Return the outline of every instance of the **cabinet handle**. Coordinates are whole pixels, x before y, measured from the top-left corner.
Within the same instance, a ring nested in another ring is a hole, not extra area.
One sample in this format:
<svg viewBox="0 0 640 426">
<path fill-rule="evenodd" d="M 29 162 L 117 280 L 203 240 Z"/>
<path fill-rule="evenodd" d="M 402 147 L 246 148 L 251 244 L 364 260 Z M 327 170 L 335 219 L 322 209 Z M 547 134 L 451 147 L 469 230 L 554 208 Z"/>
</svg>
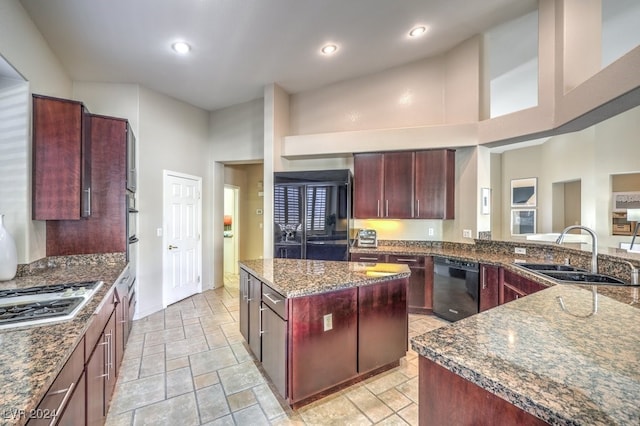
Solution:
<svg viewBox="0 0 640 426">
<path fill-rule="evenodd" d="M 417 212 L 416 217 L 419 217 L 420 215 L 420 200 L 418 199 L 416 200 L 417 204 Z"/>
<path fill-rule="evenodd" d="M 386 208 L 385 217 L 388 217 L 389 215 L 389 204 L 388 200 L 385 200 Z"/>
<path fill-rule="evenodd" d="M 396 259 L 396 261 L 401 262 L 416 262 L 419 260 L 415 259 L 411 259 L 400 258 Z"/>
<path fill-rule="evenodd" d="M 378 261 L 378 258 L 374 257 L 361 257 L 357 259 L 359 260 L 376 261 Z"/>
<path fill-rule="evenodd" d="M 377 200 L 377 217 L 381 217 L 380 206 L 380 200 Z"/>
<path fill-rule="evenodd" d="M 91 215 L 91 189 L 90 187 L 86 189 L 83 191 L 87 193 L 87 202 L 86 204 L 84 213 L 89 216 Z"/>
<path fill-rule="evenodd" d="M 262 307 L 260 307 L 259 310 L 260 311 L 259 318 L 259 334 L 260 336 L 265 333 L 264 332 L 262 325 L 262 312 L 266 309 Z"/>
<path fill-rule="evenodd" d="M 70 397 L 76 384 L 72 382 L 67 389 L 64 389 L 48 393 L 47 396 L 57 395 L 58 394 L 65 393 L 63 398 L 57 409 L 53 412 L 51 420 L 49 426 L 52 426 L 56 424 L 57 418 L 67 404 Z"/>
<path fill-rule="evenodd" d="M 274 304 L 276 304 L 280 302 L 282 300 L 277 300 L 270 297 L 270 293 L 265 293 L 263 296 Z"/>
<path fill-rule="evenodd" d="M 481 274 L 482 288 L 483 290 L 486 289 L 486 268 L 482 268 L 482 276 Z"/>
</svg>

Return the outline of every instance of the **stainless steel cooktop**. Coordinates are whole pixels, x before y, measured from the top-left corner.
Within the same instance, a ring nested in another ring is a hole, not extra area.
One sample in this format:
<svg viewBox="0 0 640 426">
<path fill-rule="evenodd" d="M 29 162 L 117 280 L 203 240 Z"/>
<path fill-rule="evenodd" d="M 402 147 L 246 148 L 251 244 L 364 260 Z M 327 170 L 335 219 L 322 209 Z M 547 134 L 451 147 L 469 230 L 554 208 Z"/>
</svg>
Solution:
<svg viewBox="0 0 640 426">
<path fill-rule="evenodd" d="M 102 281 L 88 281 L 15 289 L 0 290 L 0 329 L 48 324 L 71 319 L 76 315 L 102 285 Z"/>
</svg>

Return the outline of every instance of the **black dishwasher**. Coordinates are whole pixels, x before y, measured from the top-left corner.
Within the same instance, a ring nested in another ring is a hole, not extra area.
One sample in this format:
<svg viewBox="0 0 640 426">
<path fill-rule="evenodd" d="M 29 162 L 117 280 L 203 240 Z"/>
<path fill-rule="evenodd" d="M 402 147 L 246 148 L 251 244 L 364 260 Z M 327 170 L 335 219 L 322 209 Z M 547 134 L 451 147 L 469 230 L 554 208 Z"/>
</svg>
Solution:
<svg viewBox="0 0 640 426">
<path fill-rule="evenodd" d="M 475 314 L 479 312 L 479 268 L 478 263 L 440 257 L 434 257 L 433 303 L 433 313 L 440 317 L 453 322 Z"/>
</svg>

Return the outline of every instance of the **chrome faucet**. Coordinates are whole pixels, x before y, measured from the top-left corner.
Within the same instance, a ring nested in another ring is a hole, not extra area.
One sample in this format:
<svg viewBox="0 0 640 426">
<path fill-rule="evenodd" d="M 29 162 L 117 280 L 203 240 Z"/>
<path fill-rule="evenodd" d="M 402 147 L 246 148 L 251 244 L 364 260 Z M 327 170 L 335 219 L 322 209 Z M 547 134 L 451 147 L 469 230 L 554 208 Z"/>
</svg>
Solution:
<svg viewBox="0 0 640 426">
<path fill-rule="evenodd" d="M 581 225 L 573 225 L 565 228 L 558 237 L 556 241 L 557 244 L 562 244 L 566 234 L 570 231 L 576 229 L 580 229 L 589 233 L 592 239 L 592 254 L 591 267 L 592 273 L 597 274 L 598 272 L 597 245 L 597 235 L 592 229 Z M 597 313 L 598 305 L 597 290 L 597 286 L 592 285 L 592 312 L 585 316 L 573 314 L 567 310 L 561 296 L 556 297 L 562 310 L 576 317 L 587 318 Z"/>
<path fill-rule="evenodd" d="M 631 273 L 631 285 L 634 286 L 632 292 L 632 301 L 628 304 L 633 305 L 639 303 L 639 291 L 638 287 L 639 283 L 639 270 L 631 262 L 627 261 L 622 262 L 629 266 Z"/>
<path fill-rule="evenodd" d="M 592 249 L 591 272 L 597 275 L 598 271 L 597 235 L 592 229 L 585 226 L 579 225 L 573 225 L 565 228 L 559 236 L 556 241 L 557 244 L 562 244 L 564 240 L 566 234 L 570 231 L 576 229 L 580 229 L 585 231 L 589 233 L 592 239 Z"/>
</svg>

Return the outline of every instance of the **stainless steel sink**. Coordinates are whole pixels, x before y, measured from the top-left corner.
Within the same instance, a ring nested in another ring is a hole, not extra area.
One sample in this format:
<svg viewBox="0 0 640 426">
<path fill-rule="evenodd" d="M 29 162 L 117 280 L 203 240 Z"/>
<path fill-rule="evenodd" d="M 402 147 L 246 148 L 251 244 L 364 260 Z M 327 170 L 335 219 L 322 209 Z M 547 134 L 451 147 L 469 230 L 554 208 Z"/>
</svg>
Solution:
<svg viewBox="0 0 640 426">
<path fill-rule="evenodd" d="M 542 274 L 559 281 L 570 282 L 574 283 L 599 284 L 621 286 L 627 286 L 631 285 L 624 281 L 614 277 L 602 274 L 595 274 L 587 272 L 575 271 L 558 271 L 554 272 L 546 271 L 538 271 Z"/>
<path fill-rule="evenodd" d="M 518 266 L 531 270 L 540 272 L 547 271 L 582 271 L 586 272 L 585 269 L 575 267 L 571 265 L 559 264 L 534 263 L 517 263 Z"/>
</svg>

